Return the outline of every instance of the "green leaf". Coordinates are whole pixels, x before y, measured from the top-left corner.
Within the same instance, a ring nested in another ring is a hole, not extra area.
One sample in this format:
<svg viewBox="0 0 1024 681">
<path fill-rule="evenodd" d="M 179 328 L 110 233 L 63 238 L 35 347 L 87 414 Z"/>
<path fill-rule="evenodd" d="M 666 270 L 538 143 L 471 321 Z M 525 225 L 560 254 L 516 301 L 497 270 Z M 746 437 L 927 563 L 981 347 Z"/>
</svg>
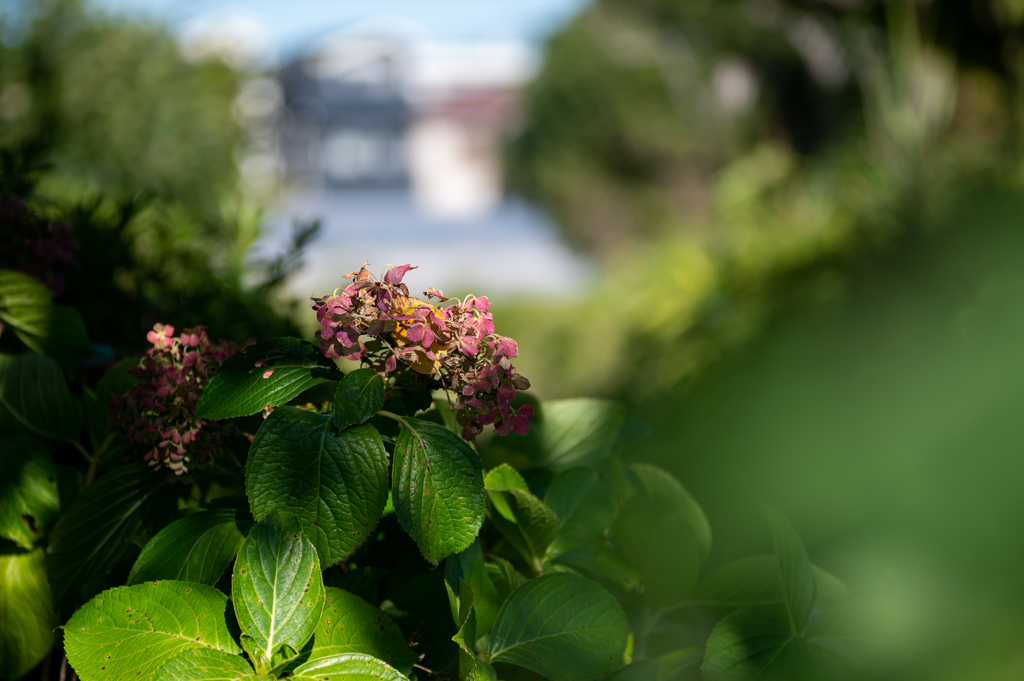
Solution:
<svg viewBox="0 0 1024 681">
<path fill-rule="evenodd" d="M 278 406 L 286 403 L 307 389 L 324 382 L 341 378 L 341 374 L 332 361 L 326 358 L 315 345 L 295 338 L 284 337 L 258 343 L 238 353 L 220 366 L 203 393 L 196 410 L 196 417 L 216 420 L 255 414 L 268 405 Z"/>
<path fill-rule="evenodd" d="M 554 511 L 560 522 L 560 527 L 551 546 L 551 553 L 556 555 L 570 549 L 588 539 L 603 534 L 611 524 L 615 515 L 615 508 L 611 493 L 593 470 L 576 466 L 559 474 L 550 483 L 544 503 Z"/>
<path fill-rule="evenodd" d="M 507 662 L 525 667 L 551 679 L 590 679 L 614 667 L 626 648 L 629 630 L 625 614 L 616 600 L 597 584 L 573 574 L 551 574 L 529 581 L 512 594 L 502 607 L 488 640 L 487 650 L 490 660 Z"/>
<path fill-rule="evenodd" d="M 334 398 L 332 413 L 337 429 L 342 430 L 353 425 L 360 425 L 376 414 L 383 407 L 385 387 L 382 377 L 373 369 L 365 368 L 352 371 L 341 380 Z"/>
<path fill-rule="evenodd" d="M 253 669 L 244 658 L 215 649 L 188 649 L 179 654 L 161 667 L 155 677 L 155 681 L 261 681 Z"/>
<path fill-rule="evenodd" d="M 316 628 L 313 647 L 307 663 L 345 653 L 361 653 L 381 659 L 405 675 L 409 674 L 418 658 L 411 650 L 402 633 L 389 616 L 378 608 L 355 595 L 336 588 L 327 588 L 326 593 L 326 603 Z"/>
<path fill-rule="evenodd" d="M 51 292 L 42 284 L 26 274 L 10 270 L 0 270 L 0 321 L 10 325 L 17 336 L 31 351 L 52 357 L 69 374 L 81 367 L 81 362 L 93 355 L 84 324 L 79 313 L 72 308 L 53 305 Z"/>
<path fill-rule="evenodd" d="M 211 509 L 192 514 L 173 522 L 160 531 L 146 544 L 134 565 L 128 578 L 129 585 L 160 579 L 169 579 L 200 583 L 214 586 L 234 558 L 252 524 L 251 519 L 237 509 Z"/>
<path fill-rule="evenodd" d="M 255 518 L 260 521 L 274 509 L 295 514 L 302 523 L 303 532 L 314 542 L 323 568 L 344 560 L 369 538 L 381 517 L 387 501 L 387 456 L 379 434 L 371 425 L 346 429 L 336 436 L 329 416 L 285 406 L 274 411 L 261 425 L 252 444 L 246 469 L 246 489 Z"/>
<path fill-rule="evenodd" d="M 625 417 L 625 410 L 621 405 L 608 400 L 576 398 L 543 402 L 527 436 L 521 438 L 505 438 L 502 443 L 526 454 L 539 466 L 557 473 L 576 466 L 596 468 L 610 455 Z"/>
<path fill-rule="evenodd" d="M 233 571 L 232 598 L 243 638 L 249 637 L 256 647 L 252 650 L 257 671 L 270 670 L 274 654 L 285 645 L 298 651 L 313 634 L 324 604 L 324 589 L 316 552 L 311 542 L 303 536 L 298 518 L 275 511 L 253 527 L 238 553 Z"/>
<path fill-rule="evenodd" d="M 475 599 L 480 597 L 485 587 L 485 581 L 487 577 L 482 548 L 477 538 L 468 548 L 445 559 L 445 585 L 448 596 L 454 622 L 457 626 L 462 624 L 460 613 L 462 608 L 460 598 L 460 582 L 465 581 L 470 584 Z"/>
<path fill-rule="evenodd" d="M 778 558 L 774 555 L 757 555 L 746 557 L 719 567 L 710 573 L 697 584 L 687 602 L 691 605 L 734 608 L 745 607 L 767 607 L 785 604 L 785 598 L 781 583 Z M 840 580 L 814 565 L 813 569 L 818 593 L 818 604 L 829 604 L 843 601 L 851 597 L 849 590 Z"/>
<path fill-rule="evenodd" d="M 817 597 L 814 573 L 808 554 L 801 540 L 785 516 L 773 509 L 765 508 L 768 518 L 778 561 L 779 572 L 790 625 L 793 632 L 800 632 L 805 627 Z"/>
<path fill-rule="evenodd" d="M 52 607 L 49 585 L 46 578 L 45 556 L 42 547 L 29 552 L 0 555 L 0 624 L 0 678 L 17 679 L 37 665 L 49 651 L 56 639 L 54 632 L 59 623 Z"/>
<path fill-rule="evenodd" d="M 84 489 L 71 506 L 59 519 L 50 536 L 48 551 L 49 578 L 55 603 L 59 606 L 70 596 L 74 595 L 78 585 L 98 573 L 108 570 L 134 550 L 131 540 L 144 527 L 163 512 L 174 491 L 167 483 L 164 475 L 141 463 L 123 466 L 110 472 Z"/>
<path fill-rule="evenodd" d="M 563 565 L 611 580 L 625 589 L 630 590 L 634 588 L 640 580 L 640 574 L 625 561 L 620 552 L 612 548 L 604 537 L 596 537 L 585 541 L 579 545 L 565 552 L 556 556 L 552 560 L 558 564 Z"/>
<path fill-rule="evenodd" d="M 0 458 L 0 536 L 13 541 L 23 548 L 29 549 L 47 534 L 60 513 L 60 501 L 58 491 L 56 468 L 47 450 L 25 433 L 0 433 L 5 452 Z"/>
<path fill-rule="evenodd" d="M 535 571 L 539 573 L 547 556 L 548 548 L 559 529 L 560 524 L 554 512 L 527 490 L 516 489 L 508 491 L 496 491 L 488 490 L 488 495 L 497 509 L 499 500 L 509 511 L 512 517 L 511 521 L 500 512 L 491 516 L 492 522 Z"/>
<path fill-rule="evenodd" d="M 442 426 L 417 419 L 403 418 L 401 431 L 396 441 L 394 458 L 392 490 L 395 508 L 402 527 L 413 537 L 425 558 L 434 564 L 447 556 L 465 549 L 472 543 L 482 524 L 485 511 L 485 493 L 480 459 L 467 443 Z"/>
<path fill-rule="evenodd" d="M 678 678 L 684 670 L 697 664 L 703 660 L 705 651 L 703 646 L 691 646 L 659 656 L 656 660 L 658 670 L 657 681 L 672 681 Z"/>
<path fill-rule="evenodd" d="M 710 552 L 711 531 L 703 511 L 677 480 L 668 473 L 654 466 L 638 463 L 630 468 L 639 482 L 639 489 L 624 505 L 612 528 L 614 539 L 628 562 L 642 577 L 645 598 L 652 607 L 669 608 L 680 604 L 688 597 L 697 580 L 700 568 Z"/>
<path fill-rule="evenodd" d="M 39 355 L 24 354 L 19 356 L 0 355 L 0 410 L 5 411 L 25 428 L 39 435 L 73 443 L 77 443 L 83 420 L 81 407 L 67 387 L 64 376 L 57 364 L 51 358 Z"/>
<path fill-rule="evenodd" d="M 529 486 L 521 475 L 512 467 L 508 464 L 503 464 L 488 472 L 484 479 L 484 487 L 489 492 L 521 490 L 529 492 Z M 509 521 L 515 522 L 515 514 L 502 494 L 488 495 L 497 512 Z"/>
<path fill-rule="evenodd" d="M 332 681 L 406 681 L 406 677 L 383 661 L 364 654 L 347 653 L 304 663 L 295 669 L 290 679 L 294 681 L 321 681 L 328 678 Z"/>
<path fill-rule="evenodd" d="M 241 653 L 231 636 L 225 620 L 227 596 L 210 586 L 168 580 L 106 590 L 93 598 L 75 613 L 64 628 L 65 649 L 69 662 L 83 681 L 95 681 L 122 678 L 153 678 L 157 670 L 180 653 L 192 649 L 215 649 L 228 653 Z"/>
<path fill-rule="evenodd" d="M 734 611 L 718 622 L 709 638 L 702 670 L 705 681 L 790 681 L 796 677 L 799 667 L 798 640 L 788 627 L 773 614 L 761 609 L 745 608 Z"/>
<path fill-rule="evenodd" d="M 783 602 L 778 560 L 775 555 L 757 555 L 746 557 L 721 566 L 710 573 L 697 584 L 688 600 L 691 604 L 712 607 L 755 607 L 779 604 Z"/>
<path fill-rule="evenodd" d="M 657 681 L 659 668 L 658 664 L 651 660 L 641 660 L 628 665 L 619 669 L 607 677 L 604 681 Z"/>
</svg>

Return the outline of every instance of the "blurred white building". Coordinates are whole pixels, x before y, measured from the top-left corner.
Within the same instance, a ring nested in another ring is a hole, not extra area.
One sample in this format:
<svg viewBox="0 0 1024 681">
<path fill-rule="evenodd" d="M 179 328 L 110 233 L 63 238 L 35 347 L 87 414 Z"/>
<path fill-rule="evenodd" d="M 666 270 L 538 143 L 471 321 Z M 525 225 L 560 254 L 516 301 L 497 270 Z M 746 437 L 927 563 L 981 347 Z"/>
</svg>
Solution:
<svg viewBox="0 0 1024 681">
<path fill-rule="evenodd" d="M 430 40 L 421 26 L 400 17 L 383 15 L 321 38 L 279 70 L 281 105 L 277 140 L 285 178 L 283 199 L 275 211 L 276 241 L 285 241 L 288 221 L 322 219 L 323 235 L 307 255 L 307 266 L 291 284 L 294 294 L 302 296 L 329 291 L 341 283 L 339 273 L 354 270 L 367 258 L 376 271 L 388 263 L 424 265 L 423 276 L 409 275 L 414 290 L 418 281 L 457 293 L 568 293 L 581 289 L 591 270 L 587 262 L 564 247 L 546 216 L 522 200 L 505 194 L 501 148 L 519 121 L 521 92 L 537 69 L 538 57 L 530 45 L 510 42 L 440 43 Z"/>
<path fill-rule="evenodd" d="M 501 145 L 518 120 L 520 90 L 534 73 L 537 61 L 530 47 L 514 43 L 441 44 L 409 39 L 415 29 L 406 22 L 376 20 L 338 32 L 316 42 L 309 50 L 281 70 L 285 109 L 281 146 L 289 179 L 300 190 L 371 188 L 408 189 L 418 208 L 430 216 L 446 219 L 472 219 L 493 210 L 502 199 Z"/>
</svg>

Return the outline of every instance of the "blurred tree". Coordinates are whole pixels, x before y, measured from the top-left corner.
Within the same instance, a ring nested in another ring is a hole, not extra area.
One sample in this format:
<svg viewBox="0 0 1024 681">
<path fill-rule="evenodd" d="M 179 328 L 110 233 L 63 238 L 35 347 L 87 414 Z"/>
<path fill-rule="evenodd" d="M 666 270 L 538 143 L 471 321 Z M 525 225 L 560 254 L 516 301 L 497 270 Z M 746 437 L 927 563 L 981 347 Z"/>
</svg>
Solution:
<svg viewBox="0 0 1024 681">
<path fill-rule="evenodd" d="M 79 245 L 76 266 L 67 268 L 64 300 L 82 311 L 91 340 L 123 350 L 142 349 L 146 332 L 156 321 L 180 326 L 208 325 L 212 336 L 236 339 L 296 333 L 288 315 L 291 308 L 276 294 L 285 278 L 301 263 L 301 248 L 316 235 L 316 224 L 297 227 L 292 251 L 269 263 L 252 263 L 249 251 L 262 231 L 262 216 L 239 187 L 236 155 L 244 146 L 245 132 L 233 114 L 243 75 L 216 58 L 194 63 L 184 60 L 173 38 L 163 28 L 96 14 L 80 0 L 17 0 L 5 3 L 0 22 L 0 195 L 23 198 L 39 213 L 68 222 Z"/>
<path fill-rule="evenodd" d="M 758 329 L 761 320 L 787 296 L 828 295 L 842 287 L 844 263 L 861 252 L 889 244 L 902 233 L 933 226 L 965 190 L 981 182 L 1019 183 L 1018 139 L 1021 119 L 1016 80 L 1024 60 L 1013 2 L 952 3 L 870 2 L 706 2 L 598 0 L 550 39 L 544 65 L 527 94 L 527 118 L 509 147 L 510 176 L 519 189 L 546 205 L 569 240 L 602 259 L 614 279 L 583 304 L 600 320 L 609 308 L 641 310 L 627 325 L 610 318 L 599 333 L 605 342 L 633 348 L 628 361 L 600 372 L 588 371 L 588 353 L 568 352 L 569 361 L 533 371 L 564 391 L 615 392 L 625 386 L 631 396 L 662 388 L 692 374 Z M 564 332 L 548 328 L 541 332 L 555 342 Z"/>
<path fill-rule="evenodd" d="M 233 155 L 243 133 L 231 114 L 239 77 L 223 62 L 211 60 L 193 64 L 183 60 L 173 39 L 161 28 L 101 17 L 85 10 L 80 0 L 14 0 L 18 11 L 0 17 L 4 39 L 0 46 L 0 112 L 5 124 L 0 127 L 0 143 L 8 146 L 41 137 L 51 145 L 49 184 L 60 184 L 60 190 L 92 191 L 113 198 L 125 198 L 141 192 L 207 209 L 215 208 L 222 194 L 234 188 L 236 170 Z"/>
</svg>

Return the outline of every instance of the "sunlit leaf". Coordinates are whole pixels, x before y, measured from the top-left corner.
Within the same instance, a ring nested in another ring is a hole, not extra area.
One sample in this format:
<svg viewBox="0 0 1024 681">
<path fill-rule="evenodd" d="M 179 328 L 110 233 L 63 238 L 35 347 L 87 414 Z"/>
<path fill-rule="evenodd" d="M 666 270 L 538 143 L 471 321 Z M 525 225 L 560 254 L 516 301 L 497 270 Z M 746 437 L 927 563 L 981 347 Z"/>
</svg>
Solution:
<svg viewBox="0 0 1024 681">
<path fill-rule="evenodd" d="M 215 649 L 190 649 L 179 654 L 161 667 L 156 674 L 155 681 L 261 681 L 245 659 L 238 655 L 234 655 Z"/>
<path fill-rule="evenodd" d="M 196 417 L 216 420 L 255 414 L 268 405 L 283 405 L 307 389 L 324 382 L 342 378 L 341 373 L 331 361 L 325 357 L 315 345 L 298 339 L 285 337 L 258 343 L 236 354 L 219 367 L 204 390 L 196 409 Z"/>
<path fill-rule="evenodd" d="M 213 649 L 236 654 L 241 652 L 230 634 L 225 619 L 227 596 L 212 587 L 186 582 L 166 580 L 107 590 L 91 599 L 72 617 L 64 628 L 65 648 L 69 661 L 83 681 L 97 681 L 122 678 L 153 678 L 158 669 L 178 654 L 189 649 Z"/>
<path fill-rule="evenodd" d="M 258 671 L 271 668 L 274 656 L 284 645 L 297 652 L 313 634 L 324 605 L 324 589 L 316 551 L 311 542 L 303 536 L 300 523 L 294 516 L 275 512 L 253 527 L 238 553 L 235 563 L 232 582 L 232 600 L 244 640 L 247 636 L 254 645 L 249 647 Z"/>
<path fill-rule="evenodd" d="M 323 568 L 344 560 L 366 541 L 380 520 L 387 501 L 387 457 L 379 433 L 371 426 L 360 426 L 346 429 L 336 436 L 330 416 L 288 407 L 276 409 L 261 425 L 252 444 L 246 470 L 246 489 L 255 516 L 259 521 L 275 510 L 292 513 L 301 521 L 304 534 L 314 542 Z"/>
<path fill-rule="evenodd" d="M 366 368 L 355 370 L 347 374 L 339 383 L 334 399 L 332 411 L 335 427 L 339 430 L 364 423 L 383 407 L 385 387 L 382 377 L 373 369 Z"/>
<path fill-rule="evenodd" d="M 328 588 L 325 595 L 326 601 L 314 635 L 314 644 L 307 662 L 348 653 L 361 653 L 381 659 L 405 675 L 410 673 L 417 658 L 410 648 L 402 633 L 389 616 L 378 608 L 355 595 L 336 588 Z"/>
<path fill-rule="evenodd" d="M 0 270 L 0 321 L 10 326 L 19 339 L 32 351 L 50 357 L 69 373 L 75 372 L 92 353 L 84 323 L 78 311 L 72 308 L 52 305 L 52 294 L 43 284 L 26 274 L 10 270 Z"/>
<path fill-rule="evenodd" d="M 406 677 L 383 661 L 364 654 L 347 653 L 304 663 L 295 669 L 291 678 L 295 681 L 321 681 L 328 678 L 332 681 L 406 681 Z"/>
<path fill-rule="evenodd" d="M 159 579 L 169 579 L 216 585 L 225 570 L 234 558 L 252 524 L 252 519 L 236 509 L 212 509 L 191 514 L 170 524 L 155 535 L 145 546 L 136 561 L 128 578 L 128 585 Z"/>
<path fill-rule="evenodd" d="M 29 552 L 23 552 L 0 555 L 0 624 L 0 678 L 17 680 L 40 662 L 49 651 L 56 639 L 55 629 L 59 623 L 52 607 L 49 585 L 46 576 L 45 556 L 42 547 Z"/>
<path fill-rule="evenodd" d="M 467 443 L 440 425 L 416 419 L 405 418 L 395 446 L 392 489 L 395 508 L 401 525 L 415 540 L 425 558 L 435 564 L 447 556 L 467 548 L 473 541 L 482 524 L 485 511 L 485 494 L 480 459 Z"/>
<path fill-rule="evenodd" d="M 0 535 L 27 549 L 46 535 L 60 513 L 60 504 L 57 482 L 57 472 L 49 453 L 37 442 L 26 434 L 5 432 L 0 434 L 4 449 L 3 456 L 0 456 Z"/>
</svg>

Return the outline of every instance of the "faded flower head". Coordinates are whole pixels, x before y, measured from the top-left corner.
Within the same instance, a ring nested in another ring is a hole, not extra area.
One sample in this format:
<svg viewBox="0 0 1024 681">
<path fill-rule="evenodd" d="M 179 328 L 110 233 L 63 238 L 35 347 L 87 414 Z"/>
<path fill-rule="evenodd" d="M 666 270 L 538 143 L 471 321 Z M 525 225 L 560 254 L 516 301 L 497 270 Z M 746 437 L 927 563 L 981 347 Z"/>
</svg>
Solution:
<svg viewBox="0 0 1024 681">
<path fill-rule="evenodd" d="M 518 390 L 529 389 L 529 380 L 517 373 L 510 360 L 518 355 L 518 347 L 513 339 L 496 334 L 489 303 L 486 297 L 467 296 L 464 301 L 446 297 L 439 290 L 429 289 L 423 294 L 435 303 L 409 296 L 408 286 L 401 282 L 412 266 L 390 267 L 376 280 L 367 268 L 367 263 L 358 271 L 344 276 L 354 283 L 331 295 L 314 299 L 313 307 L 320 323 L 319 337 L 321 350 L 327 357 L 362 361 L 386 378 L 400 372 L 411 372 L 418 382 L 432 389 L 441 389 L 456 396 L 454 406 L 464 439 L 474 441 L 485 425 L 494 424 L 497 435 L 527 434 L 533 409 L 529 404 L 516 409 L 511 404 Z"/>
<path fill-rule="evenodd" d="M 205 468 L 214 457 L 227 436 L 236 434 L 233 425 L 195 418 L 195 409 L 212 372 L 239 348 L 236 344 L 228 341 L 212 342 L 203 327 L 188 329 L 176 336 L 174 326 L 157 324 L 147 335 L 147 339 L 153 346 L 130 372 L 139 382 L 126 394 L 112 396 L 110 402 L 113 423 L 118 425 L 129 442 L 129 450 L 138 453 L 152 466 L 164 466 L 179 476 L 192 470 Z M 242 348 L 254 343 L 249 339 Z"/>
</svg>

